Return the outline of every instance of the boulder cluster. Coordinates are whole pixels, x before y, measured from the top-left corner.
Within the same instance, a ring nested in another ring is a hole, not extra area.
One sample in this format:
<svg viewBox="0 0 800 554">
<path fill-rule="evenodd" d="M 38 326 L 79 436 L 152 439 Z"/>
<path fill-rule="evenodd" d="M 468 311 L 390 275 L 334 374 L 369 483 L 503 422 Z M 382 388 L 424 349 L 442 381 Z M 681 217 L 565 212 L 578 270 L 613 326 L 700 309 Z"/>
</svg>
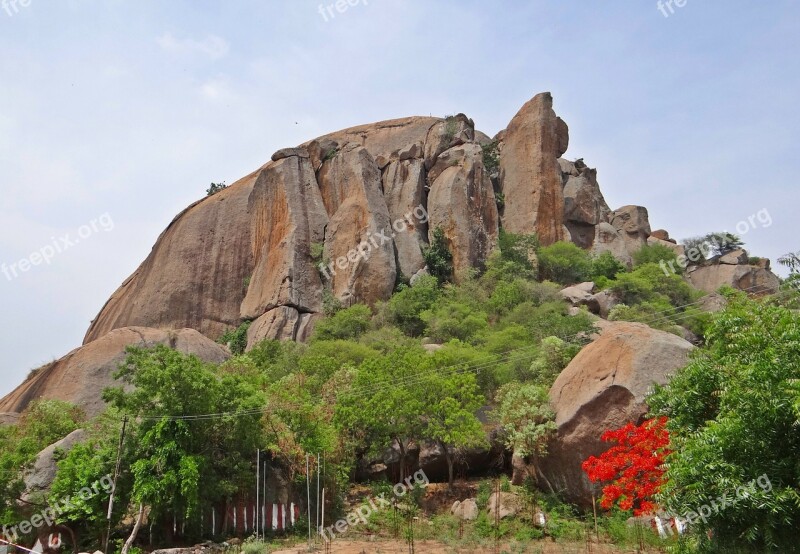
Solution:
<svg viewBox="0 0 800 554">
<path fill-rule="evenodd" d="M 410 117 L 345 129 L 275 153 L 265 165 L 231 185 L 185 208 L 164 230 L 147 258 L 106 302 L 86 333 L 83 346 L 38 370 L 0 402 L 0 421 L 11 421 L 36 398 L 72 401 L 92 416 L 103 410 L 102 391 L 113 383 L 113 375 L 128 346 L 164 344 L 218 364 L 229 357 L 227 349 L 215 343 L 224 332 L 248 321 L 247 348 L 267 338 L 303 341 L 309 337 L 329 298 L 347 305 L 386 301 L 398 285 L 427 272 L 424 251 L 439 228 L 451 253 L 456 281 L 487 261 L 502 229 L 515 234 L 537 234 L 543 246 L 566 240 L 596 254 L 608 252 L 630 267 L 633 254 L 646 244 L 660 244 L 684 253 L 665 230 L 651 231 L 647 209 L 639 206 L 608 207 L 598 184 L 596 171 L 582 161 L 563 159 L 569 143 L 568 125 L 554 113 L 551 93 L 541 93 L 528 101 L 494 139 L 475 129 L 474 121 L 463 114 L 443 118 Z M 596 430 L 639 418 L 644 414 L 643 396 L 652 382 L 664 382 L 668 373 L 685 363 L 691 345 L 682 339 L 635 323 L 607 324 L 599 339 L 584 350 L 560 376 L 551 393 L 558 415 L 559 439 L 543 470 L 554 486 L 569 486 L 577 499 L 585 499 L 589 486 L 579 471 L 579 461 L 600 450 Z M 688 272 L 688 280 L 697 287 L 712 293 L 720 286 L 777 288 L 778 280 L 763 262 L 753 266 L 742 251 Z M 606 318 L 614 300 L 581 285 L 565 291 L 566 299 Z M 430 469 L 442 460 L 433 452 L 419 457 Z"/>
</svg>

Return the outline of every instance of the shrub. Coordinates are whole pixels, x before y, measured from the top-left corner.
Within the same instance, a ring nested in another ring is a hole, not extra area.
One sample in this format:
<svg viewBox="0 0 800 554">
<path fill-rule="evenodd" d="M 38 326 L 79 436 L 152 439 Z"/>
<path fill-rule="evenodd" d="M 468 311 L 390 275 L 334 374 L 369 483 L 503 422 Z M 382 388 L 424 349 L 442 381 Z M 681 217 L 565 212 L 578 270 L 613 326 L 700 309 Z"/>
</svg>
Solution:
<svg viewBox="0 0 800 554">
<path fill-rule="evenodd" d="M 747 299 L 742 293 L 731 297 L 727 309 L 716 317 L 707 334 L 708 346 L 694 356 L 687 367 L 678 371 L 666 386 L 660 387 L 646 400 L 653 414 L 668 416 L 673 454 L 667 460 L 667 481 L 658 501 L 671 512 L 682 516 L 723 496 L 737 499 L 722 510 L 714 511 L 705 519 L 694 522 L 698 538 L 713 528 L 712 551 L 720 552 L 731 546 L 747 546 L 758 552 L 787 552 L 795 548 L 800 519 L 797 484 L 800 477 L 800 436 L 797 432 L 800 368 L 797 347 L 800 342 L 800 315 L 785 308 Z"/>
<path fill-rule="evenodd" d="M 426 322 L 429 336 L 438 342 L 445 342 L 455 339 L 470 343 L 480 342 L 483 333 L 488 327 L 488 318 L 486 313 L 475 310 L 469 306 L 454 301 L 450 301 L 440 305 L 436 308 L 423 312 L 420 317 Z"/>
<path fill-rule="evenodd" d="M 601 278 L 605 278 L 611 280 L 615 279 L 617 275 L 626 271 L 626 267 L 609 252 L 605 251 L 592 259 L 591 266 L 591 278 L 596 282 Z"/>
<path fill-rule="evenodd" d="M 682 266 L 677 263 L 677 255 L 672 249 L 664 245 L 658 244 L 652 245 L 645 245 L 633 254 L 634 267 L 637 268 L 647 264 L 665 265 L 669 266 L 671 262 L 678 272 L 682 272 Z"/>
<path fill-rule="evenodd" d="M 224 182 L 218 183 L 214 183 L 212 182 L 207 190 L 206 190 L 207 196 L 211 196 L 224 189 L 228 187 Z"/>
<path fill-rule="evenodd" d="M 483 164 L 489 174 L 493 173 L 499 169 L 500 162 L 499 149 L 499 141 L 494 140 L 489 143 L 481 146 L 483 153 Z"/>
<path fill-rule="evenodd" d="M 584 281 L 590 276 L 592 264 L 589 254 L 571 242 L 560 241 L 546 247 L 541 248 L 539 252 L 539 265 L 540 277 L 563 285 L 570 285 Z"/>
<path fill-rule="evenodd" d="M 233 355 L 238 355 L 243 354 L 247 346 L 247 332 L 252 322 L 248 321 L 242 323 L 239 327 L 226 331 L 218 340 L 219 344 L 227 345 Z"/>
<path fill-rule="evenodd" d="M 441 295 L 441 291 L 438 286 L 437 278 L 432 276 L 425 276 L 418 279 L 412 286 L 403 288 L 400 292 L 393 295 L 386 305 L 385 311 L 388 321 L 396 326 L 409 336 L 419 336 L 425 331 L 425 323 L 421 318 L 422 312 L 431 308 Z"/>
<path fill-rule="evenodd" d="M 429 246 L 423 249 L 423 256 L 430 274 L 437 278 L 438 282 L 442 284 L 452 279 L 453 269 L 453 258 L 448 246 L 444 231 L 441 227 L 437 227 L 433 233 L 431 242 Z"/>
<path fill-rule="evenodd" d="M 368 306 L 359 304 L 348 308 L 340 310 L 331 317 L 324 319 L 317 323 L 313 337 L 317 340 L 356 339 L 367 331 L 370 325 L 372 316 L 372 312 Z"/>
</svg>

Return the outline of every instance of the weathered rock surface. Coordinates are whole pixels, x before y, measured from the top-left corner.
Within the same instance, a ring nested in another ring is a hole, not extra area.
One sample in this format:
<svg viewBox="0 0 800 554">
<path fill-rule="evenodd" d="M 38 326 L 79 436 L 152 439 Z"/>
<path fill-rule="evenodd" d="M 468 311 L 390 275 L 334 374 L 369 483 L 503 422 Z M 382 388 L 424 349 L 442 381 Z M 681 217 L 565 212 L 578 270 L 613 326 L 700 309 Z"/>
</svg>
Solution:
<svg viewBox="0 0 800 554">
<path fill-rule="evenodd" d="M 74 431 L 62 439 L 42 450 L 37 456 L 33 466 L 26 474 L 24 478 L 25 491 L 20 499 L 24 502 L 35 502 L 36 496 L 49 490 L 56 476 L 57 470 L 57 463 L 61 458 L 56 456 L 57 451 L 61 454 L 66 454 L 77 444 L 83 441 L 85 436 L 85 430 L 79 429 Z"/>
<path fill-rule="evenodd" d="M 541 93 L 525 104 L 512 120 L 503 134 L 500 149 L 500 187 L 506 200 L 502 220 L 503 229 L 513 233 L 524 234 L 537 233 L 544 246 L 566 238 L 564 223 L 564 201 L 560 167 L 558 161 L 568 147 L 568 127 L 553 111 L 553 100 L 550 93 Z"/>
<path fill-rule="evenodd" d="M 329 220 L 311 163 L 308 158 L 293 156 L 281 159 L 265 168 L 258 177 L 249 198 L 250 230 L 255 265 L 241 309 L 241 319 L 255 319 L 279 306 L 289 306 L 306 312 L 320 312 L 322 308 L 322 283 L 319 270 L 314 263 L 311 252 L 312 244 L 322 244 Z"/>
<path fill-rule="evenodd" d="M 560 293 L 563 298 L 574 306 L 578 306 L 585 305 L 592 299 L 595 286 L 594 282 L 585 282 L 561 290 Z"/>
<path fill-rule="evenodd" d="M 572 241 L 583 248 L 589 249 L 594 245 L 595 233 L 595 227 L 602 222 L 608 222 L 611 212 L 603 196 L 597 181 L 597 173 L 596 169 L 589 168 L 579 159 L 569 166 L 559 161 L 562 172 L 562 179 L 565 183 L 563 191 L 564 199 L 564 212 L 565 224 L 570 233 Z"/>
<path fill-rule="evenodd" d="M 468 269 L 482 265 L 494 248 L 499 231 L 497 206 L 492 185 L 483 165 L 482 150 L 478 144 L 471 143 L 455 147 L 442 154 L 446 167 L 442 168 L 439 161 L 431 171 L 432 182 L 429 197 L 429 227 L 431 236 L 435 228 L 442 228 L 453 256 L 453 267 L 457 279 L 466 273 Z"/>
<path fill-rule="evenodd" d="M 437 161 L 438 157 L 444 152 L 455 146 L 473 141 L 474 137 L 474 124 L 465 114 L 457 114 L 459 115 L 449 117 L 444 120 L 437 123 L 431 128 L 426 139 L 425 148 L 425 165 L 426 169 L 430 169 Z"/>
<path fill-rule="evenodd" d="M 743 265 L 712 264 L 710 265 L 690 267 L 686 276 L 689 283 L 696 288 L 710 294 L 718 291 L 721 286 L 725 285 L 754 294 L 776 294 L 780 288 L 780 279 L 769 270 L 757 266 Z"/>
<path fill-rule="evenodd" d="M 193 328 L 212 338 L 217 338 L 228 328 L 238 326 L 240 319 L 240 306 L 246 291 L 246 279 L 253 274 L 254 262 L 250 231 L 249 198 L 261 169 L 215 194 L 193 204 L 178 215 L 161 235 L 147 258 L 110 298 L 92 323 L 84 339 L 85 344 L 97 339 L 117 328 L 137 326 L 170 329 Z"/>
<path fill-rule="evenodd" d="M 595 227 L 595 238 L 592 253 L 598 255 L 604 252 L 609 252 L 616 258 L 629 267 L 631 267 L 633 262 L 632 253 L 628 251 L 628 247 L 626 242 L 620 232 L 610 223 L 606 222 L 602 222 Z"/>
<path fill-rule="evenodd" d="M 749 257 L 746 251 L 739 249 L 721 256 L 718 260 L 718 264 L 731 265 L 747 265 L 749 262 Z"/>
<path fill-rule="evenodd" d="M 192 329 L 183 329 L 174 331 L 137 327 L 116 329 L 103 337 L 75 350 L 58 360 L 44 366 L 33 374 L 23 383 L 0 401 L 0 412 L 22 412 L 32 401 L 40 398 L 61 400 L 75 404 L 83 409 L 90 418 L 103 411 L 105 405 L 101 397 L 103 389 L 119 384 L 112 376 L 126 357 L 125 349 L 129 346 L 150 347 L 160 344 L 167 345 L 186 354 L 193 354 L 206 362 L 221 363 L 230 357 L 229 351 Z"/>
<path fill-rule="evenodd" d="M 647 239 L 650 235 L 651 231 L 648 212 L 646 208 L 639 206 L 625 206 L 613 212 L 611 223 L 619 233 L 625 243 L 628 253 L 632 254 L 647 244 Z"/>
<path fill-rule="evenodd" d="M 620 427 L 629 422 L 637 422 L 646 414 L 645 397 L 654 383 L 664 384 L 672 373 L 686 364 L 693 346 L 682 338 L 635 323 L 619 323 L 603 322 L 600 336 L 580 352 L 560 375 L 551 389 L 550 398 L 556 412 L 557 436 L 551 443 L 547 457 L 541 463 L 542 472 L 555 489 L 563 491 L 566 497 L 573 501 L 584 504 L 591 503 L 591 485 L 581 469 L 581 462 L 591 455 L 599 455 L 609 446 L 599 439 L 604 430 Z"/>
<path fill-rule="evenodd" d="M 384 195 L 395 235 L 394 242 L 397 253 L 397 262 L 403 277 L 410 278 L 426 266 L 422 254 L 422 247 L 427 243 L 428 233 L 428 221 L 426 188 L 426 178 L 423 161 L 415 158 L 392 162 L 384 170 L 382 178 Z"/>
<path fill-rule="evenodd" d="M 495 518 L 499 516 L 499 519 L 504 519 L 508 517 L 512 517 L 518 513 L 523 507 L 522 499 L 516 494 L 507 492 L 500 492 L 498 493 L 492 493 L 489 500 L 487 509 L 490 521 L 495 521 Z"/>
<path fill-rule="evenodd" d="M 369 151 L 356 144 L 350 144 L 334 157 L 323 163 L 319 173 L 319 185 L 325 207 L 330 217 L 324 240 L 325 257 L 330 263 L 325 278 L 329 280 L 333 294 L 348 305 L 358 303 L 372 304 L 388 298 L 395 286 L 397 270 L 392 233 L 391 221 L 381 185 L 381 173 Z"/>
<path fill-rule="evenodd" d="M 476 520 L 480 512 L 475 499 L 467 499 L 463 501 L 456 501 L 451 508 L 451 514 L 462 520 L 471 521 Z"/>
</svg>

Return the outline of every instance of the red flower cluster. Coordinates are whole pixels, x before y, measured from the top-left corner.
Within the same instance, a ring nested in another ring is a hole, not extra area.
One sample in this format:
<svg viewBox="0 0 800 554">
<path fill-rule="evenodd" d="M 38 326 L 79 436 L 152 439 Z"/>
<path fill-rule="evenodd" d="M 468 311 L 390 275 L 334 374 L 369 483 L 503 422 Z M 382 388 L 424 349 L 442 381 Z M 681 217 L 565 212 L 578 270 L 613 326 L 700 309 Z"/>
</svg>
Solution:
<svg viewBox="0 0 800 554">
<path fill-rule="evenodd" d="M 604 442 L 617 443 L 599 457 L 592 456 L 582 463 L 582 468 L 592 482 L 613 482 L 602 489 L 603 493 L 599 503 L 603 509 L 610 509 L 617 501 L 620 508 L 624 510 L 633 510 L 636 516 L 653 513 L 656 507 L 653 501 L 654 497 L 665 481 L 663 463 L 669 452 L 669 434 L 666 428 L 667 418 L 663 417 L 645 421 L 641 426 L 627 425 L 619 429 L 606 431 L 601 437 Z"/>
</svg>

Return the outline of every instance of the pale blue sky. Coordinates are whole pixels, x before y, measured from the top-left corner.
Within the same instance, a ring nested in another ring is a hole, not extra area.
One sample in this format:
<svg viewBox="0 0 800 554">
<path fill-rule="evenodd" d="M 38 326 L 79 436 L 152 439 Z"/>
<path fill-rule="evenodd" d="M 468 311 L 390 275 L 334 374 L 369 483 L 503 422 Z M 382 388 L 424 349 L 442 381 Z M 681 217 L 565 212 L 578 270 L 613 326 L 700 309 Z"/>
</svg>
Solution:
<svg viewBox="0 0 800 554">
<path fill-rule="evenodd" d="M 800 92 L 800 3 L 789 1 L 691 0 L 666 18 L 652 0 L 491 2 L 470 0 L 363 0 L 326 22 L 319 12 L 320 1 L 214 1 L 30 0 L 27 6 L 7 0 L 0 12 L 0 263 L 10 264 L 28 256 L 107 213 L 115 225 L 111 232 L 99 225 L 76 245 L 10 280 L 0 272 L 0 396 L 18 385 L 29 369 L 78 347 L 87 327 L 109 295 L 139 265 L 174 214 L 201 196 L 211 180 L 232 182 L 265 162 L 273 151 L 343 127 L 408 115 L 466 113 L 490 136 L 502 129 L 523 103 L 539 91 L 552 91 L 556 110 L 570 125 L 569 158 L 583 157 L 597 172 L 609 205 L 639 204 L 649 207 L 653 228 L 665 227 L 677 238 L 734 227 L 761 210 L 768 209 L 773 225 L 751 229 L 744 237 L 752 253 L 773 258 L 800 247 L 797 221 L 800 199 L 793 165 L 800 145 L 797 99 Z"/>
</svg>

